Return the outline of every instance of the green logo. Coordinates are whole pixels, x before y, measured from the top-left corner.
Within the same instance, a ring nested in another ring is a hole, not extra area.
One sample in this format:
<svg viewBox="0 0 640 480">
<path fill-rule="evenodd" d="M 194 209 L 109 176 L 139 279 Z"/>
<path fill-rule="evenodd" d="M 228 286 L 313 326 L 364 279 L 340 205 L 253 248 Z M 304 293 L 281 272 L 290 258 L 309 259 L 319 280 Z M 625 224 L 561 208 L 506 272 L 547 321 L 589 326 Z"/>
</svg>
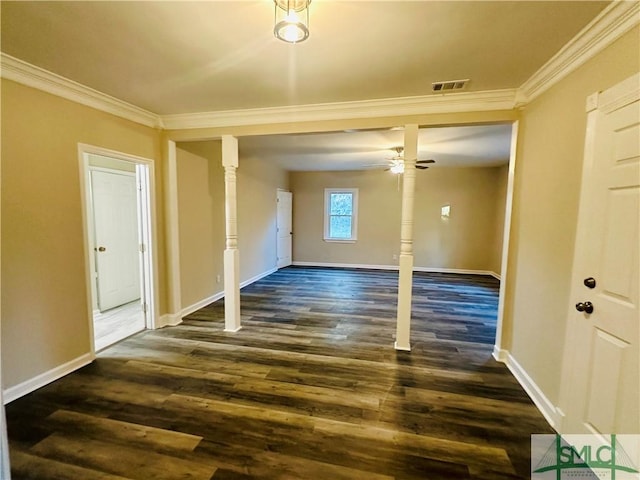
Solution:
<svg viewBox="0 0 640 480">
<path fill-rule="evenodd" d="M 532 479 L 553 478 L 548 475 L 541 475 L 547 472 L 555 472 L 555 480 L 583 478 L 605 478 L 613 480 L 640 479 L 639 471 L 622 444 L 627 443 L 635 448 L 637 454 L 639 435 L 622 435 L 626 439 L 633 441 L 621 443 L 617 435 L 613 434 L 608 437 L 592 435 L 532 435 Z"/>
</svg>

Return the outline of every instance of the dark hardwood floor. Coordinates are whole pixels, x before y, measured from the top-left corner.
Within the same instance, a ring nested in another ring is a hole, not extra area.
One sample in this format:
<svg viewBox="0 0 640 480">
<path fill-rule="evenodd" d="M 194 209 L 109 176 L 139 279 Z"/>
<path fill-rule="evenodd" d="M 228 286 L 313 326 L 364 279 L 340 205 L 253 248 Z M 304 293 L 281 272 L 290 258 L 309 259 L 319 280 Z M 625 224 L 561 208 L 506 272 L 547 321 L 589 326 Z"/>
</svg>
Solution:
<svg viewBox="0 0 640 480">
<path fill-rule="evenodd" d="M 492 277 L 419 273 L 415 274 L 411 353 L 394 351 L 396 272 L 341 270 L 289 267 L 242 290 L 243 329 L 235 334 L 223 332 L 223 304 L 221 300 L 187 317 L 181 325 L 138 334 L 101 353 L 94 363 L 6 406 L 14 479 L 114 480 L 119 479 L 365 479 L 530 479 L 530 433 L 554 433 L 504 365 L 492 360 L 499 283 Z"/>
</svg>

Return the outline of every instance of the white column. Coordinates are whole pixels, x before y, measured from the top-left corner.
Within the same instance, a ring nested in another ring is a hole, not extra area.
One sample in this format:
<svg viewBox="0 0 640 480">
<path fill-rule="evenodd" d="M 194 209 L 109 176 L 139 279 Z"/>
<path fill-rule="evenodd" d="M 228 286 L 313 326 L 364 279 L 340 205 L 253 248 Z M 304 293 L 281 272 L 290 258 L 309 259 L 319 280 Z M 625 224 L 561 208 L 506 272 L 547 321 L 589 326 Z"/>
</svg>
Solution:
<svg viewBox="0 0 640 480">
<path fill-rule="evenodd" d="M 397 324 L 395 349 L 399 350 L 410 351 L 410 330 L 412 295 L 413 259 L 413 216 L 415 183 L 418 137 L 418 125 L 406 125 L 404 135 L 404 165 L 402 199 L 401 234 L 399 265 Z"/>
<path fill-rule="evenodd" d="M 240 300 L 239 258 L 237 224 L 236 170 L 238 166 L 238 139 L 229 135 L 222 135 L 222 163 L 224 168 L 225 190 L 226 247 L 224 253 L 225 324 L 225 331 L 235 332 L 241 329 Z"/>
<path fill-rule="evenodd" d="M 178 199 L 177 159 L 176 144 L 173 140 L 166 140 L 163 158 L 165 162 L 164 170 L 165 180 L 166 222 L 166 238 L 168 255 L 167 262 L 168 288 L 168 319 L 163 324 L 175 325 L 181 322 L 181 296 L 179 238 Z"/>
</svg>

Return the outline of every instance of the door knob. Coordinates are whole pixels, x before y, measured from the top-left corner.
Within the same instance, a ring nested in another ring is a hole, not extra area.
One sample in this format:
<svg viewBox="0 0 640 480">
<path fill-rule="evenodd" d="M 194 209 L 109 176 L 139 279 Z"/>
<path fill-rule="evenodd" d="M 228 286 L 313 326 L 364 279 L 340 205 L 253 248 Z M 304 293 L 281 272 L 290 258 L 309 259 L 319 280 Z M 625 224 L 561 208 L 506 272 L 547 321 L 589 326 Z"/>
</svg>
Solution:
<svg viewBox="0 0 640 480">
<path fill-rule="evenodd" d="M 100 246 L 99 248 L 98 246 L 98 251 L 101 252 L 102 252 L 106 251 L 106 247 Z"/>
<path fill-rule="evenodd" d="M 589 278 L 584 279 L 584 285 L 589 288 L 591 289 L 595 288 L 596 284 L 596 280 L 592 277 L 587 277 Z"/>
<path fill-rule="evenodd" d="M 583 304 L 583 302 L 577 303 L 575 307 L 577 311 L 582 312 L 589 314 L 593 313 L 594 309 L 594 307 L 592 303 L 588 301 L 584 302 Z"/>
</svg>

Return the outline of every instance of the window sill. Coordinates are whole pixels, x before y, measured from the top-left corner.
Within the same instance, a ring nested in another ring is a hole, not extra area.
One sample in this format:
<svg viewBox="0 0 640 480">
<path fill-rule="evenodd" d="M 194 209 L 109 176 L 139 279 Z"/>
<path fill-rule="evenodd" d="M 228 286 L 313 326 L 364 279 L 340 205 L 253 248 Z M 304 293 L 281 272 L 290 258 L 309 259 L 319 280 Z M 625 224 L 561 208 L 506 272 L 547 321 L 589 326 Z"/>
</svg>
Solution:
<svg viewBox="0 0 640 480">
<path fill-rule="evenodd" d="M 325 243 L 326 242 L 335 243 L 356 243 L 357 239 L 340 239 L 324 238 Z"/>
</svg>

